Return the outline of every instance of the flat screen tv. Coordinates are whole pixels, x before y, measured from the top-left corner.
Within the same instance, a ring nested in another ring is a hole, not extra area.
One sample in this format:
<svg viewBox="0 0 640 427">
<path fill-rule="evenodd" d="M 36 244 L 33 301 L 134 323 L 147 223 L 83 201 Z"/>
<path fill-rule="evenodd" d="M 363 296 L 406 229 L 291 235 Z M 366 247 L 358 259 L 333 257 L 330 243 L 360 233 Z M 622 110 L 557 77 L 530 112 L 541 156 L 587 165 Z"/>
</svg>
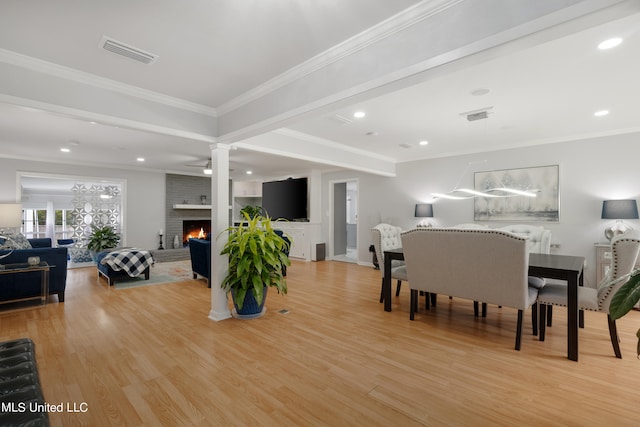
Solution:
<svg viewBox="0 0 640 427">
<path fill-rule="evenodd" d="M 285 180 L 265 182 L 262 185 L 262 207 L 266 214 L 273 219 L 285 219 L 291 221 L 308 221 L 308 182 L 307 178 L 290 178 Z"/>
</svg>

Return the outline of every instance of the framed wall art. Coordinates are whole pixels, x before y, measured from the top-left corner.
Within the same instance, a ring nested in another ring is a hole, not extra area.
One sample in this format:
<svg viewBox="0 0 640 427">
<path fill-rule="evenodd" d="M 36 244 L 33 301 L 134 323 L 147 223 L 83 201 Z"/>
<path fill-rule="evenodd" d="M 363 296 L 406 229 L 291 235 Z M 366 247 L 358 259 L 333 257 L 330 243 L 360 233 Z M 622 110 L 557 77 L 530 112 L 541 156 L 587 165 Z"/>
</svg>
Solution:
<svg viewBox="0 0 640 427">
<path fill-rule="evenodd" d="M 486 193 L 488 196 L 479 196 L 474 198 L 474 221 L 544 222 L 559 222 L 559 165 L 546 166 L 478 172 L 474 176 L 474 186 L 476 191 Z M 535 196 L 518 194 L 518 191 L 536 195 Z"/>
</svg>

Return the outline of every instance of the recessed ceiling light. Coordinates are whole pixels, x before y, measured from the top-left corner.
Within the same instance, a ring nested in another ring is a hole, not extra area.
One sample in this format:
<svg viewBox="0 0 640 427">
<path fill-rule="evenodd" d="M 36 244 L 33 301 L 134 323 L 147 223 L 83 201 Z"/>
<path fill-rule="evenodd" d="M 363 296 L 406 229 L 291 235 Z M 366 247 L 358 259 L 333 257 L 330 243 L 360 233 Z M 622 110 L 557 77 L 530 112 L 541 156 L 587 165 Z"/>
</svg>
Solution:
<svg viewBox="0 0 640 427">
<path fill-rule="evenodd" d="M 139 156 L 136 160 L 139 162 L 144 162 L 145 160 L 144 158 L 140 157 Z"/>
<path fill-rule="evenodd" d="M 355 112 L 353 116 L 356 118 L 362 118 L 366 116 L 366 113 L 362 111 L 359 111 Z"/>
<path fill-rule="evenodd" d="M 612 38 L 604 41 L 599 44 L 598 47 L 599 49 L 604 50 L 612 48 L 617 46 L 622 43 L 622 38 L 621 38 L 615 37 L 617 38 Z"/>
<path fill-rule="evenodd" d="M 594 116 L 599 117 L 605 116 L 609 114 L 609 111 L 607 110 L 599 110 L 601 111 L 596 111 L 594 114 Z"/>
<path fill-rule="evenodd" d="M 250 170 L 246 171 L 247 176 L 248 175 L 251 175 L 253 172 Z"/>
<path fill-rule="evenodd" d="M 488 94 L 490 91 L 490 89 L 484 88 L 480 88 L 472 91 L 471 94 L 473 96 L 482 96 Z"/>
<path fill-rule="evenodd" d="M 65 153 L 69 153 L 71 150 L 68 148 L 60 148 L 60 151 Z"/>
<path fill-rule="evenodd" d="M 429 142 L 426 140 L 421 140 L 419 143 L 419 145 L 424 146 L 428 145 Z"/>
<path fill-rule="evenodd" d="M 93 125 L 97 124 L 97 122 L 93 121 L 88 122 Z"/>
</svg>

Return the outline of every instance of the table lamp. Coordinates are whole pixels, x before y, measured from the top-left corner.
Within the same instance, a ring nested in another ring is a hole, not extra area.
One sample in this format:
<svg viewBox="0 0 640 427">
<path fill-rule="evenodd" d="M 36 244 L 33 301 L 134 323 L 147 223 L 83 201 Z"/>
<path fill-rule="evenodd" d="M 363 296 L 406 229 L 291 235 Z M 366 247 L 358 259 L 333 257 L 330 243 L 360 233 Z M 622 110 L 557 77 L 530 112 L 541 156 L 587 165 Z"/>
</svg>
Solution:
<svg viewBox="0 0 640 427">
<path fill-rule="evenodd" d="M 11 236 L 16 232 L 12 229 L 20 228 L 22 224 L 22 205 L 18 203 L 12 204 L 0 204 L 0 238 L 11 242 L 13 239 Z M 7 257 L 13 252 L 12 248 L 11 251 L 4 255 L 0 256 L 0 259 Z"/>
<path fill-rule="evenodd" d="M 608 240 L 611 240 L 615 235 L 624 233 L 632 228 L 622 222 L 623 219 L 637 219 L 639 218 L 636 200 L 632 199 L 633 200 L 607 200 L 603 201 L 601 219 L 615 219 L 616 223 L 612 226 L 605 229 L 605 235 Z"/>
<path fill-rule="evenodd" d="M 414 216 L 418 218 L 433 218 L 433 209 L 432 204 L 415 204 L 415 212 Z M 431 224 L 425 220 L 421 220 L 417 226 L 420 227 L 431 227 Z"/>
</svg>

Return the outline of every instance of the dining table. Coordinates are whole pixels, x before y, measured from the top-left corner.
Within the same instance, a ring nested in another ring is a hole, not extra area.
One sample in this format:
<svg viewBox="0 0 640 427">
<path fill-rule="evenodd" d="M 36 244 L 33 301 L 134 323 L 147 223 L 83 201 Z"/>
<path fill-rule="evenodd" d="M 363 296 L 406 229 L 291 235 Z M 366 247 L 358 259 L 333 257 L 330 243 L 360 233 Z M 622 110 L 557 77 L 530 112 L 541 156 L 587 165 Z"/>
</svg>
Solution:
<svg viewBox="0 0 640 427">
<path fill-rule="evenodd" d="M 529 260 L 528 275 L 533 276 L 567 281 L 567 358 L 573 361 L 578 361 L 578 330 L 581 323 L 579 314 L 578 301 L 578 286 L 583 286 L 583 272 L 585 261 L 585 257 L 567 255 L 551 254 L 529 253 Z M 383 302 L 385 311 L 392 312 L 391 271 L 392 260 L 404 260 L 404 253 L 402 248 L 384 250 Z"/>
</svg>

